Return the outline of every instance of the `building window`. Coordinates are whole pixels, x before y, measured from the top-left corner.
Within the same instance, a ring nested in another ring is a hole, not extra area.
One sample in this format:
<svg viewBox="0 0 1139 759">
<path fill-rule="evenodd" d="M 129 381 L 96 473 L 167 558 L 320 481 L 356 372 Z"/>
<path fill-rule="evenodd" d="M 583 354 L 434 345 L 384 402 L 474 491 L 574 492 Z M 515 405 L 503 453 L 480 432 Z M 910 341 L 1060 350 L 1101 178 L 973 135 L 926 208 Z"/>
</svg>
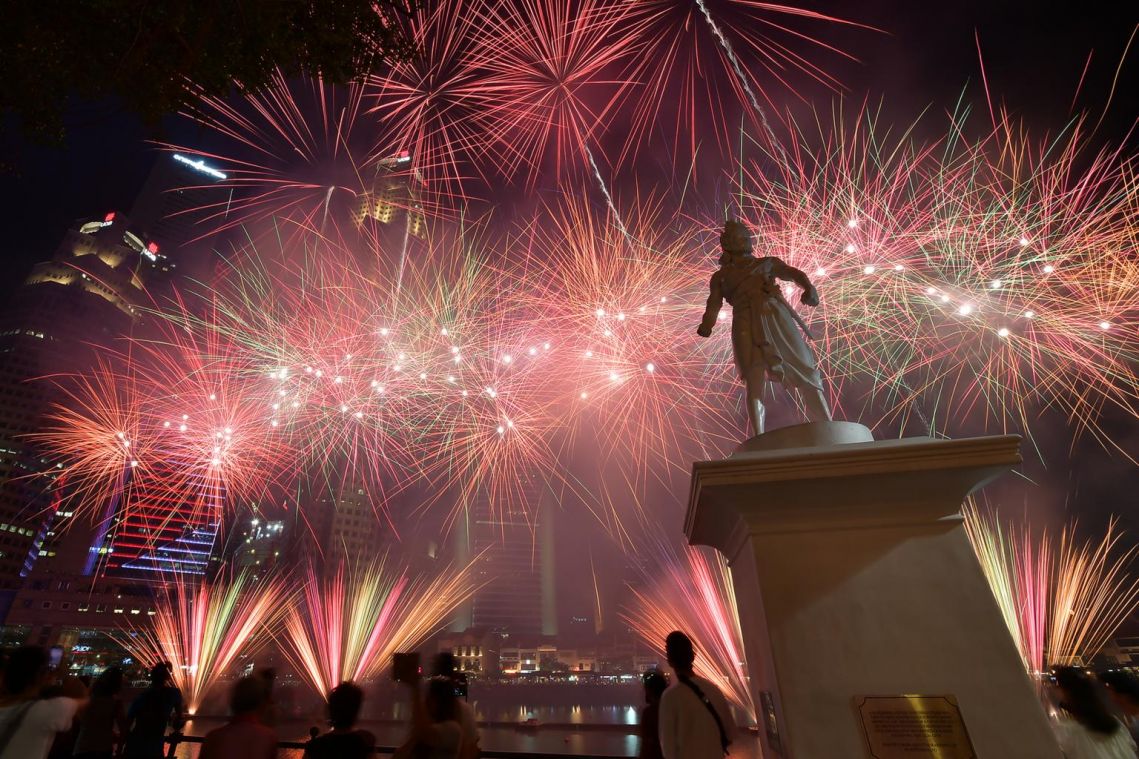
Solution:
<svg viewBox="0 0 1139 759">
<path fill-rule="evenodd" d="M 49 609 L 53 606 L 51 601 L 45 601 L 43 602 L 42 603 L 42 608 L 45 609 Z"/>
<path fill-rule="evenodd" d="M 70 609 L 70 603 L 68 602 L 62 602 L 61 604 L 61 608 L 62 610 L 66 610 Z"/>
</svg>

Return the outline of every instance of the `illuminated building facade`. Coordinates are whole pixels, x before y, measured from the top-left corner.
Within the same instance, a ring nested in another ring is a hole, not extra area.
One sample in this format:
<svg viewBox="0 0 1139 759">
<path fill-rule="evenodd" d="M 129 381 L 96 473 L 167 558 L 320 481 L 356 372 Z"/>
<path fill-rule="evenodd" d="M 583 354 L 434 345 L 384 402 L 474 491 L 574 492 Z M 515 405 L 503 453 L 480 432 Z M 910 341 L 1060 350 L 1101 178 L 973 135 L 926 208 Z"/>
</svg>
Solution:
<svg viewBox="0 0 1139 759">
<path fill-rule="evenodd" d="M 378 162 L 370 191 L 362 194 L 355 219 L 358 225 L 371 220 L 404 235 L 421 239 L 426 237 L 426 221 L 419 187 L 422 182 L 410 167 L 411 157 L 406 151 Z"/>
<path fill-rule="evenodd" d="M 100 219 L 81 223 L 68 231 L 52 259 L 36 265 L 0 315 L 0 616 L 10 604 L 16 590 L 39 559 L 54 558 L 59 549 L 60 523 L 70 517 L 71 507 L 48 470 L 49 464 L 26 437 L 40 430 L 56 389 L 45 377 L 59 377 L 88 368 L 99 353 L 112 345 L 115 339 L 129 333 L 138 321 L 146 278 L 161 268 L 164 258 L 153 243 L 131 232 L 123 216 L 110 212 Z"/>
<path fill-rule="evenodd" d="M 290 534 L 285 521 L 268 519 L 259 516 L 247 519 L 244 528 L 239 531 L 235 529 L 234 543 L 231 547 L 231 563 L 235 570 L 252 572 L 257 577 L 274 570 L 281 562 L 289 559 L 288 543 Z"/>
<path fill-rule="evenodd" d="M 104 538 L 91 546 L 99 555 L 99 572 L 125 577 L 145 577 L 164 572 L 174 572 L 193 575 L 206 575 L 216 560 L 214 551 L 225 495 L 222 485 L 207 475 L 185 475 L 188 468 L 173 462 L 156 461 L 150 465 L 148 476 L 137 483 L 131 483 L 125 491 L 121 506 L 112 516 Z"/>
</svg>

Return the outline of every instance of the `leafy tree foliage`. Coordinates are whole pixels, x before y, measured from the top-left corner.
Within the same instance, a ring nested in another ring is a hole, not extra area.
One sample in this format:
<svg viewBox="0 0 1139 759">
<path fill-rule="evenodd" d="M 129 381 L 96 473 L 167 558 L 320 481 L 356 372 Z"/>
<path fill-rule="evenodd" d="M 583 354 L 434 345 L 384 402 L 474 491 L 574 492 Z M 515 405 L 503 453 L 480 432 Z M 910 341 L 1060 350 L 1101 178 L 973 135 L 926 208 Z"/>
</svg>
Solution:
<svg viewBox="0 0 1139 759">
<path fill-rule="evenodd" d="M 368 72 L 382 60 L 406 57 L 413 47 L 400 30 L 399 15 L 410 13 L 412 0 L 20 0 L 7 4 L 0 30 L 0 51 L 4 70 L 0 80 L 0 112 L 17 116 L 28 134 L 50 140 L 63 138 L 63 112 L 69 95 L 89 100 L 115 99 L 153 124 L 165 114 L 177 112 L 199 93 L 222 96 L 235 87 L 255 91 L 268 83 L 278 69 L 286 76 L 302 73 L 319 73 L 328 82 L 341 83 Z"/>
</svg>

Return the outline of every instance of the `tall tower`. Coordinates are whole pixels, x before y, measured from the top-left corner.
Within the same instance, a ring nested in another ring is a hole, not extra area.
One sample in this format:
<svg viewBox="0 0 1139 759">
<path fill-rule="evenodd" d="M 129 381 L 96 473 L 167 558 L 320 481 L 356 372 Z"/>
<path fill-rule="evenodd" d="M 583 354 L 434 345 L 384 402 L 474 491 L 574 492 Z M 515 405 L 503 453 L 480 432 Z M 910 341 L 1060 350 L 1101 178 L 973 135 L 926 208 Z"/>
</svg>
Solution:
<svg viewBox="0 0 1139 759">
<path fill-rule="evenodd" d="M 372 559 L 382 552 L 387 543 L 389 536 L 386 526 L 364 483 L 348 479 L 335 489 L 323 489 L 316 499 L 316 511 L 308 516 L 316 546 L 324 561 L 333 564 L 344 559 L 353 562 Z"/>
<path fill-rule="evenodd" d="M 469 548 L 471 556 L 477 559 L 477 573 L 485 584 L 474 596 L 471 607 L 471 626 L 487 631 L 519 637 L 553 636 L 557 634 L 557 625 L 554 586 L 554 510 L 556 506 L 552 493 L 544 482 L 535 479 L 523 484 L 525 504 L 495 503 L 486 491 L 479 491 L 469 509 Z"/>
<path fill-rule="evenodd" d="M 159 158 L 131 208 L 130 215 L 134 228 L 145 231 L 148 237 L 176 256 L 189 247 L 209 246 L 215 236 L 214 231 L 225 225 L 233 195 L 233 189 L 224 183 L 228 176 L 213 166 L 209 160 L 202 157 L 177 153 L 163 154 Z"/>
<path fill-rule="evenodd" d="M 377 162 L 371 190 L 361 195 L 356 217 L 357 225 L 372 220 L 393 231 L 395 236 L 424 238 L 426 234 L 426 221 L 419 188 L 420 182 L 416 172 L 411 167 L 411 156 L 405 151 Z"/>
<path fill-rule="evenodd" d="M 42 378 L 82 371 L 91 366 L 97 354 L 131 331 L 139 318 L 138 306 L 143 302 L 145 279 L 161 268 L 165 260 L 150 242 L 128 230 L 125 218 L 111 212 L 99 220 L 80 223 L 68 231 L 52 259 L 36 265 L 0 316 L 0 616 L 6 609 L 7 601 L 38 558 L 54 558 L 61 530 L 52 528 L 55 520 L 70 517 L 65 494 L 56 491 L 54 477 L 43 475 L 49 463 L 27 436 L 40 431 L 55 389 Z"/>
</svg>

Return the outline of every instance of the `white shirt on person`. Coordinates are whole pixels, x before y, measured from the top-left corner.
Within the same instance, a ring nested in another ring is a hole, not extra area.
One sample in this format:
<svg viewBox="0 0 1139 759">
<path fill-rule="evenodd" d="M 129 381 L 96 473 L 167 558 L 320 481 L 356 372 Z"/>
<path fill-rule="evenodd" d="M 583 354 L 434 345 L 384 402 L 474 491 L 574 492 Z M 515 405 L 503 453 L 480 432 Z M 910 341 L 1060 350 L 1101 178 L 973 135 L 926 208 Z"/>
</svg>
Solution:
<svg viewBox="0 0 1139 759">
<path fill-rule="evenodd" d="M 1054 725 L 1054 731 L 1065 759 L 1134 759 L 1136 755 L 1136 744 L 1130 733 L 1122 723 L 1112 734 L 1104 734 L 1090 730 L 1072 717 L 1065 715 L 1058 718 Z"/>
<path fill-rule="evenodd" d="M 723 759 L 724 754 L 722 748 L 719 729 L 713 716 L 704 703 L 690 687 L 676 679 L 661 697 L 659 716 L 659 730 L 661 749 L 665 759 Z M 729 742 L 732 738 L 734 723 L 728 703 L 718 688 L 708 680 L 692 675 L 691 680 L 706 696 L 718 713 Z"/>
<path fill-rule="evenodd" d="M 33 702 L 24 715 L 23 719 L 7 746 L 0 753 L 0 759 L 42 759 L 46 757 L 57 734 L 69 730 L 76 714 L 79 702 L 73 698 L 58 697 Z M 3 733 L 10 720 L 15 719 L 27 702 L 0 708 L 0 733 Z"/>
</svg>

